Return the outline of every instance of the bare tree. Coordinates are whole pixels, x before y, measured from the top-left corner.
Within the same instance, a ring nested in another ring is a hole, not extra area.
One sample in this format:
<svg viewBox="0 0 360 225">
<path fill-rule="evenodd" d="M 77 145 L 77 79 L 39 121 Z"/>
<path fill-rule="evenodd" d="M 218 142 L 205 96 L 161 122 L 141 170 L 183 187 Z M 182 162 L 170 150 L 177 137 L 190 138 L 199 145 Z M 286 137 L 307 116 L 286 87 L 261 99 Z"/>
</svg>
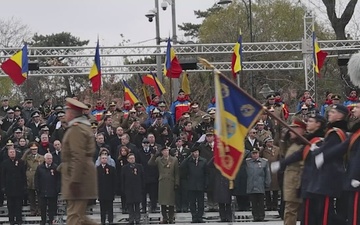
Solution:
<svg viewBox="0 0 360 225">
<path fill-rule="evenodd" d="M 16 47 L 20 46 L 25 42 L 26 42 L 30 41 L 33 34 L 32 33 L 29 26 L 23 23 L 21 20 L 14 17 L 4 20 L 0 20 L 0 47 Z"/>
<path fill-rule="evenodd" d="M 345 28 L 349 22 L 352 17 L 354 13 L 355 8 L 358 1 L 359 0 L 349 0 L 341 16 L 342 17 L 338 17 L 336 11 L 336 0 L 322 0 L 324 4 L 326 7 L 327 15 L 335 32 L 337 40 L 345 40 L 346 38 Z"/>
</svg>

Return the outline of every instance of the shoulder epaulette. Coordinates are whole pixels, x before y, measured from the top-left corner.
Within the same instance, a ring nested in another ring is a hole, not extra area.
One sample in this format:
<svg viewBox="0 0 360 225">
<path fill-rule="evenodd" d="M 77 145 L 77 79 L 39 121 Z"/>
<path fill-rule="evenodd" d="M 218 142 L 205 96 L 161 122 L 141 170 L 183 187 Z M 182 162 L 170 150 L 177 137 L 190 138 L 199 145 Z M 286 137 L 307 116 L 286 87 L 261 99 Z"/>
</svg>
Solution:
<svg viewBox="0 0 360 225">
<path fill-rule="evenodd" d="M 264 160 L 264 161 L 268 161 L 268 159 L 264 158 L 260 158 Z"/>
<path fill-rule="evenodd" d="M 251 158 L 246 158 L 246 160 L 251 160 Z"/>
</svg>

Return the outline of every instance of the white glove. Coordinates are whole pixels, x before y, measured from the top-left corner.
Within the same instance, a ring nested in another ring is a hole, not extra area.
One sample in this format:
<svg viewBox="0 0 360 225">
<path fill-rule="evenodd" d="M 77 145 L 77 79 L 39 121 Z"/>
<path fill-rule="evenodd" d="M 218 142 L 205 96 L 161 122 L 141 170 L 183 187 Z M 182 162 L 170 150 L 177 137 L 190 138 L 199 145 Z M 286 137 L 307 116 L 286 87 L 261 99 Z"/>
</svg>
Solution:
<svg viewBox="0 0 360 225">
<path fill-rule="evenodd" d="M 276 162 L 272 162 L 270 166 L 271 168 L 271 172 L 273 173 L 277 173 L 280 169 L 280 162 L 278 161 L 274 161 Z"/>
<path fill-rule="evenodd" d="M 351 181 L 351 186 L 355 188 L 359 187 L 360 185 L 360 181 L 353 179 Z"/>
<path fill-rule="evenodd" d="M 324 163 L 324 157 L 323 153 L 321 153 L 315 156 L 315 163 L 317 168 L 320 169 Z"/>
</svg>

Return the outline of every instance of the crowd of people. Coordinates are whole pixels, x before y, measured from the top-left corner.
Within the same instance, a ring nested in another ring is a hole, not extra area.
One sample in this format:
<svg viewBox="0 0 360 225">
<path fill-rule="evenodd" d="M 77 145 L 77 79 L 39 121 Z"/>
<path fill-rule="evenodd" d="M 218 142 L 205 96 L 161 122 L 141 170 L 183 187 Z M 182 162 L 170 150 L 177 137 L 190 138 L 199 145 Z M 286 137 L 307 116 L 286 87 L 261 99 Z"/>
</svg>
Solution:
<svg viewBox="0 0 360 225">
<path fill-rule="evenodd" d="M 356 128 L 357 119 L 360 115 L 354 114 L 358 100 L 357 91 L 352 91 L 344 104 L 340 104 L 340 96 L 327 93 L 324 104 L 318 106 L 307 90 L 299 101 L 296 112 L 291 114 L 287 105 L 282 101 L 280 93 L 269 94 L 263 106 L 267 108 L 245 138 L 245 156 L 235 180 L 228 180 L 215 167 L 213 162 L 215 103 L 214 97 L 206 108 L 198 102 L 192 101 L 180 89 L 177 99 L 169 105 L 158 96 L 152 95 L 150 104 L 146 106 L 140 102 L 133 104 L 126 99 L 121 106 L 113 101 L 106 104 L 99 98 L 94 106 L 82 103 L 74 96 L 66 99 L 66 104 L 52 105 L 51 99 L 47 99 L 36 109 L 31 98 L 27 98 L 21 106 L 10 106 L 8 98 L 3 98 L 0 110 L 1 184 L 0 205 L 6 195 L 10 224 L 22 223 L 21 206 L 29 203 L 31 215 L 41 215 L 42 224 L 53 223 L 57 210 L 57 201 L 59 193 L 67 202 L 68 221 L 86 221 L 91 224 L 87 218 L 76 215 L 78 211 L 85 212 L 88 201 L 99 200 L 102 224 L 114 222 L 113 203 L 115 196 L 120 196 L 122 213 L 129 213 L 129 224 L 140 224 L 140 213 L 155 213 L 160 205 L 163 223 L 174 223 L 175 212 L 190 212 L 194 223 L 202 223 L 205 209 L 219 213 L 221 222 L 232 222 L 234 210 L 247 211 L 251 209 L 254 221 L 264 221 L 266 210 L 278 211 L 286 225 L 294 225 L 299 218 L 306 224 L 331 224 L 333 220 L 339 222 L 333 224 L 344 224 L 351 219 L 340 209 L 348 204 L 347 198 L 342 195 L 346 191 L 340 188 L 346 169 L 345 162 L 353 159 L 348 156 L 345 161 L 337 156 L 348 153 L 338 146 L 327 155 L 327 150 L 348 139 L 346 131 Z M 288 122 L 294 131 L 290 131 L 273 118 L 273 114 Z M 312 145 L 297 136 L 294 132 L 305 136 Z M 346 141 L 349 146 L 355 147 L 351 141 Z M 233 204 L 232 195 L 237 200 Z"/>
</svg>

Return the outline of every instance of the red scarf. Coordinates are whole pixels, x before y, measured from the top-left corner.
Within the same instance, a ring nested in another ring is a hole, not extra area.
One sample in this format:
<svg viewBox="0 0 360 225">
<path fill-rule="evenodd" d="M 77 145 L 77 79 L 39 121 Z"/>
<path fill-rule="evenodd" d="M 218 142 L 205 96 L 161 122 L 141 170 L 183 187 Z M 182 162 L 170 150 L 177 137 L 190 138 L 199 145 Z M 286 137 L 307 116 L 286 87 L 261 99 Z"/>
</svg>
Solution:
<svg viewBox="0 0 360 225">
<path fill-rule="evenodd" d="M 348 100 L 354 102 L 356 102 L 358 98 L 357 96 L 353 97 L 347 97 Z"/>
<path fill-rule="evenodd" d="M 177 97 L 177 101 L 182 102 L 188 101 L 189 99 L 189 97 L 187 96 L 183 97 Z"/>
<path fill-rule="evenodd" d="M 333 101 L 330 99 L 326 99 L 324 103 L 325 104 L 329 105 L 333 104 Z"/>
<path fill-rule="evenodd" d="M 96 106 L 95 109 L 95 110 L 100 111 L 104 111 L 105 109 L 104 105 L 100 106 Z"/>
</svg>

